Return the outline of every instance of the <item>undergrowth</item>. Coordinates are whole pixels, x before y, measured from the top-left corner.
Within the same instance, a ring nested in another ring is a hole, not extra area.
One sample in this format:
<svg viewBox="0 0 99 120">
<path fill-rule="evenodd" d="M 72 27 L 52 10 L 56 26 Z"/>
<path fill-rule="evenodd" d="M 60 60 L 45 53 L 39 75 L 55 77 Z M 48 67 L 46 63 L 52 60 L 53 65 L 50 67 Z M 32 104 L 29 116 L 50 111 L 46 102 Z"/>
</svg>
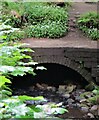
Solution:
<svg viewBox="0 0 99 120">
<path fill-rule="evenodd" d="M 94 40 L 99 40 L 99 14 L 98 14 L 95 12 L 90 12 L 88 13 L 87 13 L 83 15 L 79 18 L 77 22 L 79 26 L 80 29 L 89 37 Z"/>
<path fill-rule="evenodd" d="M 68 31 L 68 14 L 66 8 L 68 7 L 62 7 L 58 6 L 55 4 L 49 4 L 45 2 L 46 3 L 34 2 L 3 2 L 1 13 L 2 13 L 2 18 L 1 18 L 3 23 L 5 23 L 5 25 L 9 25 L 13 28 L 17 28 L 21 29 L 19 30 L 20 32 L 17 31 L 13 33 L 9 33 L 7 40 L 16 40 L 16 38 L 20 39 L 30 37 L 37 37 L 54 38 L 58 38 L 64 36 Z M 26 34 L 24 33 L 26 32 Z M 15 39 L 14 37 L 15 35 Z M 25 32 L 24 31 L 25 29 Z"/>
<path fill-rule="evenodd" d="M 32 60 L 31 56 L 27 55 L 26 52 L 33 52 L 32 50 L 28 48 L 24 48 L 23 44 L 14 44 L 14 45 L 10 43 L 3 43 L 5 44 L 0 44 L 0 81 L 0 120 L 14 118 L 50 118 L 54 118 L 54 115 L 58 114 L 62 114 L 69 111 L 65 110 L 67 109 L 61 107 L 62 104 L 56 104 L 52 103 L 43 105 L 40 105 L 39 102 L 38 103 L 37 105 L 33 104 L 34 105 L 28 105 L 27 106 L 26 101 L 30 100 L 30 101 L 45 101 L 45 99 L 41 96 L 33 97 L 25 95 L 19 96 L 12 96 L 12 90 L 10 89 L 11 81 L 11 75 L 14 76 L 22 76 L 28 73 L 31 74 L 35 75 L 34 71 L 34 67 L 33 66 L 37 63 Z M 28 59 L 27 62 L 24 62 L 23 59 Z M 40 67 L 36 69 L 46 69 L 43 67 L 40 68 Z M 33 67 L 30 67 L 31 66 Z"/>
</svg>

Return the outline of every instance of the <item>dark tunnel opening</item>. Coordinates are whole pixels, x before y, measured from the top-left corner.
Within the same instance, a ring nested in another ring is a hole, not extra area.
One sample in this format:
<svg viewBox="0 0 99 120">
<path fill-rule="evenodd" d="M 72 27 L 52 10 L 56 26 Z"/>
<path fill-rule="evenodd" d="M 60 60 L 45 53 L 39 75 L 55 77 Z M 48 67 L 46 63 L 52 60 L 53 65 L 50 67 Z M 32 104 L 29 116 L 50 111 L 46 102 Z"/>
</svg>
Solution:
<svg viewBox="0 0 99 120">
<path fill-rule="evenodd" d="M 42 84 L 43 83 L 50 85 L 56 86 L 57 87 L 59 85 L 68 84 L 70 83 L 82 86 L 83 87 L 89 83 L 77 72 L 72 69 L 62 65 L 53 63 L 43 63 L 38 65 L 39 66 L 43 66 L 48 70 L 34 70 L 37 75 L 35 76 L 28 74 L 22 77 L 14 77 L 12 80 L 12 86 L 22 88 L 34 85 L 34 84 L 38 83 Z"/>
<path fill-rule="evenodd" d="M 35 80 L 39 82 L 40 83 L 44 82 L 44 83 L 52 85 L 57 85 L 62 84 L 60 85 L 65 84 L 71 83 L 78 84 L 76 83 L 81 84 L 82 84 L 82 86 L 86 85 L 88 82 L 77 72 L 70 68 L 63 65 L 50 63 L 41 63 L 43 64 L 39 64 L 39 66 L 44 66 L 47 70 L 42 71 L 40 70 L 35 71 L 37 75 L 36 77 L 35 75 Z"/>
</svg>

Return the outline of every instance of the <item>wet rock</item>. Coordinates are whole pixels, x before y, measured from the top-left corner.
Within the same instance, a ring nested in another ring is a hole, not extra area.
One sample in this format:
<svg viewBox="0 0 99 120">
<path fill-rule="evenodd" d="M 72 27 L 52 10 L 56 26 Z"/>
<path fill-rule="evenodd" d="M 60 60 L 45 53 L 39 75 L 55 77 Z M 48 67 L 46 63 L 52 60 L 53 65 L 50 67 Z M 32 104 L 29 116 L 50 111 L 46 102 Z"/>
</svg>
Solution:
<svg viewBox="0 0 99 120">
<path fill-rule="evenodd" d="M 87 98 L 93 97 L 92 96 L 91 92 L 90 94 L 84 96 Z"/>
<path fill-rule="evenodd" d="M 73 109 L 75 107 L 76 109 L 77 105 L 78 104 L 72 104 Z"/>
<path fill-rule="evenodd" d="M 90 112 L 94 112 L 98 110 L 98 105 L 95 105 L 91 107 Z"/>
<path fill-rule="evenodd" d="M 38 104 L 42 105 L 47 103 L 47 99 L 46 101 L 35 101 L 35 103 L 33 104 L 38 105 Z"/>
<path fill-rule="evenodd" d="M 81 110 L 85 113 L 87 113 L 89 110 L 89 108 L 87 107 L 81 107 Z"/>
<path fill-rule="evenodd" d="M 28 100 L 24 102 L 28 105 L 34 105 L 35 103 L 35 101 L 31 100 L 30 101 Z"/>
<path fill-rule="evenodd" d="M 65 97 L 67 100 L 70 96 L 70 94 L 66 93 L 61 96 Z"/>
<path fill-rule="evenodd" d="M 76 106 L 79 108 L 82 106 L 78 103 L 76 103 Z"/>
<path fill-rule="evenodd" d="M 70 27 L 69 31 L 74 32 L 75 32 L 75 29 L 71 29 Z"/>
<path fill-rule="evenodd" d="M 71 108 L 73 108 L 72 103 L 68 103 L 66 106 L 66 107 Z"/>
<path fill-rule="evenodd" d="M 78 13 L 77 11 L 75 15 L 80 15 L 79 11 Z"/>
<path fill-rule="evenodd" d="M 67 100 L 68 104 L 71 103 L 75 102 L 74 101 L 73 99 L 69 99 Z"/>
<path fill-rule="evenodd" d="M 78 18 L 80 18 L 80 15 L 75 15 L 76 20 Z"/>
<path fill-rule="evenodd" d="M 43 86 L 38 83 L 36 85 L 38 88 L 43 90 L 45 88 Z"/>
<path fill-rule="evenodd" d="M 65 100 L 63 103 L 64 106 L 68 104 L 67 100 L 66 102 Z"/>
<path fill-rule="evenodd" d="M 48 101 L 47 100 L 43 101 L 36 101 L 32 100 L 28 100 L 24 102 L 28 105 L 38 105 L 38 104 L 42 105 L 47 103 Z"/>
<path fill-rule="evenodd" d="M 87 103 L 85 104 L 90 107 L 92 103 L 91 102 L 89 102 Z"/>
<path fill-rule="evenodd" d="M 83 89 L 78 89 L 78 85 L 77 88 L 75 92 L 76 96 L 80 96 L 84 91 Z"/>
<path fill-rule="evenodd" d="M 54 97 L 56 96 L 52 94 L 49 96 Z"/>
<path fill-rule="evenodd" d="M 80 103 L 86 103 L 87 101 L 87 99 L 82 99 L 81 98 Z"/>
<path fill-rule="evenodd" d="M 73 23 L 76 23 L 76 21 L 77 20 L 73 19 Z"/>
<path fill-rule="evenodd" d="M 94 118 L 94 115 L 92 113 L 88 113 L 87 116 L 90 118 Z"/>
<path fill-rule="evenodd" d="M 64 93 L 66 89 L 65 90 L 66 86 L 64 85 L 59 85 L 58 92 L 60 93 Z"/>
<path fill-rule="evenodd" d="M 85 92 L 85 89 L 80 89 L 80 90 L 82 93 Z"/>
<path fill-rule="evenodd" d="M 69 93 L 71 93 L 76 87 L 76 85 L 69 84 L 66 88 L 66 92 Z"/>
<path fill-rule="evenodd" d="M 47 89 L 48 90 L 52 90 L 52 86 L 48 86 Z"/>
<path fill-rule="evenodd" d="M 34 88 L 34 86 L 30 86 L 29 89 L 29 91 L 34 91 L 35 86 Z"/>
<path fill-rule="evenodd" d="M 87 104 L 85 104 L 81 103 L 80 106 L 83 107 L 88 107 Z"/>
<path fill-rule="evenodd" d="M 56 91 L 56 88 L 51 86 L 49 86 L 48 85 L 47 90 L 51 91 L 50 90 L 54 92 Z"/>
<path fill-rule="evenodd" d="M 52 91 L 55 92 L 56 90 L 56 88 L 54 87 L 52 87 Z"/>
<path fill-rule="evenodd" d="M 43 87 L 46 89 L 47 89 L 48 85 L 43 83 L 42 86 Z"/>
<path fill-rule="evenodd" d="M 81 101 L 82 98 L 79 96 L 75 96 L 75 100 L 77 101 Z"/>
</svg>

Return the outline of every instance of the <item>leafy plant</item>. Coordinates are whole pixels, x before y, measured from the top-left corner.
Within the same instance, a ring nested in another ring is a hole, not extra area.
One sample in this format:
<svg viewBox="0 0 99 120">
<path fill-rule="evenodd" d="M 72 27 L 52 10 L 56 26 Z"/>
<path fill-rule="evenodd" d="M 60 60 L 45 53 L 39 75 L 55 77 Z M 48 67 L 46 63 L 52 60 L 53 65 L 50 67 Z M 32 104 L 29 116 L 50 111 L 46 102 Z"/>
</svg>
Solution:
<svg viewBox="0 0 99 120">
<path fill-rule="evenodd" d="M 58 105 L 54 104 L 55 105 L 50 104 L 50 105 L 30 105 L 28 106 L 26 103 L 26 101 L 30 100 L 37 101 L 44 101 L 45 99 L 41 96 L 35 97 L 31 97 L 26 95 L 20 96 L 10 96 L 12 95 L 12 91 L 9 87 L 8 85 L 12 84 L 11 83 L 10 79 L 8 79 L 9 75 L 17 76 L 19 75 L 23 76 L 24 74 L 29 73 L 34 74 L 33 69 L 32 67 L 27 67 L 30 65 L 34 65 L 38 63 L 33 62 L 31 57 L 30 56 L 25 54 L 24 52 L 33 52 L 31 49 L 27 48 L 23 48 L 22 44 L 16 44 L 13 46 L 5 43 L 0 45 L 0 57 L 2 60 L 0 64 L 0 119 L 20 118 L 42 118 L 53 117 L 55 113 L 56 114 L 62 114 L 67 111 L 66 109 L 62 108 Z M 22 60 L 24 59 L 28 59 L 28 62 L 23 62 Z M 44 69 L 43 67 L 39 67 L 36 69 Z M 51 112 L 49 115 L 48 111 L 48 107 Z"/>
<path fill-rule="evenodd" d="M 8 85 L 5 84 L 8 83 L 10 84 L 12 82 L 4 76 L 0 76 L 0 98 L 2 99 L 8 97 L 10 95 L 12 95 L 12 92 Z"/>
<path fill-rule="evenodd" d="M 15 31 L 7 35 L 6 41 L 9 41 L 7 42 L 12 41 L 16 42 L 24 38 L 25 38 L 25 32 L 23 31 Z"/>
<path fill-rule="evenodd" d="M 91 13 L 87 13 L 83 15 L 79 18 L 77 22 L 79 26 L 80 29 L 89 37 L 95 40 L 98 40 L 99 38 L 99 23 L 98 25 L 99 19 L 99 14 L 98 14 L 94 12 L 89 12 Z"/>
<path fill-rule="evenodd" d="M 8 118 L 6 119 L 13 118 L 50 118 L 54 117 L 54 114 L 62 114 L 69 111 L 66 110 L 66 109 L 59 107 L 55 107 L 53 106 L 52 108 L 52 104 L 48 105 L 47 104 L 45 105 L 40 105 L 34 106 L 36 105 L 31 106 L 27 106 L 24 102 L 25 101 L 20 100 L 18 96 L 13 96 L 11 97 L 6 99 L 0 100 L 0 119 Z M 28 97 L 31 98 L 32 100 L 32 97 Z"/>
<path fill-rule="evenodd" d="M 87 95 L 92 95 L 90 98 L 86 99 L 86 101 L 91 103 L 92 104 L 98 104 L 99 102 L 99 86 L 98 86 L 94 84 L 94 90 L 93 90 L 89 92 L 85 92 L 79 96 L 83 97 L 81 98 L 86 98 Z M 92 94 L 93 92 L 93 96 Z"/>
<path fill-rule="evenodd" d="M 55 5 L 50 5 L 45 2 L 46 3 L 34 2 L 22 2 L 10 3 L 11 2 L 4 4 L 6 5 L 6 9 L 8 9 L 8 15 L 7 18 L 8 19 L 10 19 L 5 23 L 8 25 L 10 25 L 15 28 L 21 28 L 21 30 L 13 33 L 10 33 L 7 37 L 7 41 L 12 40 L 19 40 L 25 37 L 41 37 L 56 38 L 61 37 L 65 35 L 66 32 L 67 34 L 68 28 L 68 14 L 66 10 L 65 9 Z M 2 19 L 4 21 L 6 20 L 4 16 Z M 25 28 L 25 32 L 27 33 L 25 36 L 24 32 L 24 28 Z M 7 11 L 5 12 L 2 10 L 4 14 L 5 13 L 7 12 Z"/>
<path fill-rule="evenodd" d="M 48 104 L 44 105 L 34 105 L 26 106 L 28 105 L 24 102 L 28 100 L 38 101 L 42 101 L 46 100 L 41 96 L 35 97 L 25 96 L 27 95 L 19 96 L 13 96 L 9 97 L 12 93 L 10 89 L 5 83 L 7 83 L 11 84 L 11 81 L 8 79 L 4 77 L 6 76 L 0 76 L 0 99 L 1 97 L 0 102 L 0 119 L 3 119 L 8 118 L 6 119 L 15 118 L 41 118 L 52 117 L 52 115 L 57 114 L 62 114 L 66 112 L 69 112 L 65 109 L 58 106 L 60 105 L 52 104 L 52 102 L 49 106 Z M 50 110 L 50 114 L 49 112 Z"/>
<path fill-rule="evenodd" d="M 67 30 L 66 32 L 67 28 L 66 23 L 63 24 L 62 22 L 62 24 L 59 22 L 52 21 L 54 22 L 48 21 L 44 21 L 44 22 L 33 26 L 33 25 L 28 27 L 28 28 L 25 29 L 25 33 L 26 33 L 28 37 L 38 37 L 38 38 L 42 37 L 53 38 L 57 38 L 61 37 L 66 34 Z"/>
<path fill-rule="evenodd" d="M 24 62 L 22 62 L 23 59 L 28 59 L 28 66 L 30 63 L 34 64 L 34 62 L 33 62 L 31 57 L 30 56 L 25 54 L 24 52 L 33 52 L 31 49 L 27 48 L 22 48 L 21 49 L 22 45 L 17 45 L 17 44 L 14 46 L 9 45 L 9 46 L 4 44 L 0 46 L 0 57 L 1 61 L 0 66 L 0 72 L 2 72 L 5 76 L 6 74 L 10 75 L 8 74 L 15 76 L 20 75 L 22 76 L 26 74 L 27 73 L 29 73 L 34 74 L 33 69 L 32 67 L 25 66 L 25 68 L 22 64 L 23 63 L 24 65 Z M 21 66 L 20 63 L 20 61 L 21 62 Z"/>
<path fill-rule="evenodd" d="M 23 38 L 24 38 L 24 33 L 22 30 L 21 32 L 19 28 L 14 28 L 9 25 L 6 25 L 6 22 L 10 20 L 6 20 L 3 24 L 2 20 L 0 23 L 0 42 L 11 41 L 19 40 Z"/>
<path fill-rule="evenodd" d="M 34 108 L 28 107 L 24 102 L 26 99 L 27 101 L 27 98 L 32 100 L 36 100 L 34 99 L 39 100 L 44 100 L 44 98 L 42 97 L 36 97 L 38 98 L 34 97 L 36 98 L 27 96 L 23 97 L 25 96 L 21 97 L 23 96 L 11 96 L 13 97 L 2 98 L 0 101 L 0 119 L 8 118 L 6 119 L 11 118 L 34 118 L 35 108 L 37 106 L 34 106 Z M 24 101 L 22 98 L 24 97 Z M 38 112 L 41 111 L 40 109 Z"/>
<path fill-rule="evenodd" d="M 95 88 L 92 92 L 94 93 L 94 97 L 89 98 L 89 101 L 94 104 L 99 104 L 99 86 L 95 86 Z"/>
</svg>

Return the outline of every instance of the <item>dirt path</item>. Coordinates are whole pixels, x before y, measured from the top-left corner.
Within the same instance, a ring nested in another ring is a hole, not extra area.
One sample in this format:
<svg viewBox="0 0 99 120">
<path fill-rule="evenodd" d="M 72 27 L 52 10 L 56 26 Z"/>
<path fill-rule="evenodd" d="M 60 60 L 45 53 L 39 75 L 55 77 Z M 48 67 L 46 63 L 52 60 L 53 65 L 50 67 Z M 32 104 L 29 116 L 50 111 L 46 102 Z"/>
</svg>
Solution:
<svg viewBox="0 0 99 120">
<path fill-rule="evenodd" d="M 73 5 L 71 9 L 70 7 L 69 16 L 69 26 L 70 30 L 67 36 L 64 37 L 64 39 L 69 40 L 74 40 L 72 39 L 82 41 L 86 40 L 84 41 L 91 40 L 85 36 L 84 36 L 82 32 L 78 30 L 76 22 L 77 18 L 81 15 L 87 12 L 94 11 L 98 10 L 97 9 L 97 5 L 93 4 L 83 3 L 77 2 L 79 3 L 73 3 Z"/>
<path fill-rule="evenodd" d="M 90 40 L 90 39 L 85 36 L 84 36 L 82 32 L 78 30 L 76 23 L 76 21 L 77 17 L 84 13 L 92 11 L 97 11 L 97 4 L 92 4 L 86 3 L 77 2 L 73 3 L 73 4 L 69 11 L 69 32 L 67 36 L 66 34 L 66 36 L 59 39 L 49 39 L 43 38 L 39 39 L 35 38 L 25 39 L 21 41 L 24 42 L 31 44 L 30 45 L 30 47 L 74 47 L 87 48 L 85 47 L 90 48 L 97 48 L 97 42 L 95 41 Z"/>
</svg>

